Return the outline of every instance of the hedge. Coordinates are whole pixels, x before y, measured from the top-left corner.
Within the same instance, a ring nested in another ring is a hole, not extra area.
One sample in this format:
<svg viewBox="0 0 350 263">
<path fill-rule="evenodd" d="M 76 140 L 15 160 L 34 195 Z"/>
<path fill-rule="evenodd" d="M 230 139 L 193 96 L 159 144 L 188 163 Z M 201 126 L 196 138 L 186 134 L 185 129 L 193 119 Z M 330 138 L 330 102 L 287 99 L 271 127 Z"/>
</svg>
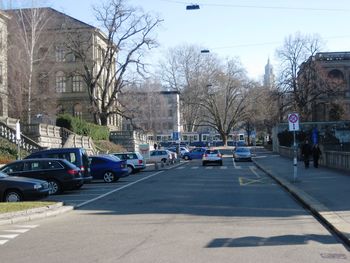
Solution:
<svg viewBox="0 0 350 263">
<path fill-rule="evenodd" d="M 62 114 L 57 117 L 56 121 L 56 125 L 62 127 L 66 128 L 79 135 L 88 136 L 92 138 L 94 140 L 108 140 L 109 138 L 109 131 L 108 127 L 92 124 L 73 116 L 69 114 Z"/>
</svg>

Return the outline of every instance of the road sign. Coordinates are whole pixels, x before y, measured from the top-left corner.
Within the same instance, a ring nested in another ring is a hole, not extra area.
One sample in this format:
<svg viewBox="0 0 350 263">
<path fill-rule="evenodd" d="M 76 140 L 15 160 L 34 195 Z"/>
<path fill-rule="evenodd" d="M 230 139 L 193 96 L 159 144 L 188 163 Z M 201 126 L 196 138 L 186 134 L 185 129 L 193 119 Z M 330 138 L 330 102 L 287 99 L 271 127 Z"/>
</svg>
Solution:
<svg viewBox="0 0 350 263">
<path fill-rule="evenodd" d="M 288 114 L 289 130 L 290 131 L 299 131 L 299 115 L 296 113 L 290 113 L 292 114 Z"/>
<path fill-rule="evenodd" d="M 172 139 L 175 141 L 179 141 L 180 139 L 180 132 L 178 132 L 174 131 L 172 134 Z"/>
</svg>

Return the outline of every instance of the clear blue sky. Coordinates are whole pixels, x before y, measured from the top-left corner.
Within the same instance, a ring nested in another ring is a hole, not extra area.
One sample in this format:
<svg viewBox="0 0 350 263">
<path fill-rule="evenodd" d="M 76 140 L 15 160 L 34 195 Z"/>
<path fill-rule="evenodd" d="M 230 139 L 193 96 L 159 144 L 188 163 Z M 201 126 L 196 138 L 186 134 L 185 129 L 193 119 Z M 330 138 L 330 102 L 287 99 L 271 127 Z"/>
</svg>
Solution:
<svg viewBox="0 0 350 263">
<path fill-rule="evenodd" d="M 277 71 L 277 66 L 275 56 L 275 50 L 282 45 L 285 37 L 298 31 L 307 34 L 319 34 L 326 43 L 326 51 L 350 51 L 350 28 L 348 23 L 350 15 L 350 0 L 342 0 L 333 1 L 325 0 L 206 0 L 189 2 L 172 0 L 128 0 L 131 5 L 142 7 L 146 12 L 154 12 L 164 19 L 163 25 L 158 31 L 158 40 L 161 46 L 158 51 L 154 51 L 150 56 L 158 59 L 161 51 L 184 43 L 201 45 L 223 57 L 231 57 L 238 56 L 251 77 L 259 80 L 264 72 L 264 67 L 269 57 Z M 95 25 L 94 17 L 91 6 L 100 4 L 101 0 L 46 0 L 47 5 L 85 22 Z M 186 4 L 200 4 L 200 10 L 186 11 Z"/>
</svg>

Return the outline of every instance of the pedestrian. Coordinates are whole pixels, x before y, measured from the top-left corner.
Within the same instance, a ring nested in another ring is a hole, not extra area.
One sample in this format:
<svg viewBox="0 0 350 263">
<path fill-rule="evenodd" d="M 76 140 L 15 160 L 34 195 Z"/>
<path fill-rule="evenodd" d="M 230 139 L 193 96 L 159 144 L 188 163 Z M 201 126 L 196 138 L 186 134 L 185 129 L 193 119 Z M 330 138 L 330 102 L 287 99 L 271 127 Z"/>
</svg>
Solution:
<svg viewBox="0 0 350 263">
<path fill-rule="evenodd" d="M 155 142 L 154 147 L 155 151 L 157 148 L 157 144 Z"/>
<path fill-rule="evenodd" d="M 305 168 L 309 168 L 309 159 L 312 152 L 311 146 L 310 145 L 308 141 L 309 140 L 305 140 L 305 142 L 302 147 L 301 152 L 303 159 L 305 167 Z"/>
<path fill-rule="evenodd" d="M 322 153 L 320 149 L 318 144 L 315 144 L 312 149 L 313 163 L 314 167 L 317 168 L 318 168 L 319 157 L 320 158 L 322 154 Z"/>
</svg>

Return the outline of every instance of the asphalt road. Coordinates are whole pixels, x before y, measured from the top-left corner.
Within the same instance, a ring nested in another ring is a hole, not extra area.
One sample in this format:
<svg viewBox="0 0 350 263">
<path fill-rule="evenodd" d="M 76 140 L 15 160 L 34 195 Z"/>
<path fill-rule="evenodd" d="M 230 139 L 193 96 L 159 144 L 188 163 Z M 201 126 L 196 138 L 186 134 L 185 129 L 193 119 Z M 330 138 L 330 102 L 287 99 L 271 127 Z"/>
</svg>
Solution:
<svg viewBox="0 0 350 263">
<path fill-rule="evenodd" d="M 172 169 L 155 173 L 143 173 L 127 178 L 113 185 L 98 184 L 100 188 L 106 187 L 104 196 L 100 198 L 101 193 L 91 185 L 86 189 L 82 189 L 81 194 L 91 195 L 87 198 L 74 199 L 84 204 L 77 210 L 57 217 L 14 226 L 0 226 L 0 237 L 7 235 L 10 241 L 0 246 L 0 262 L 51 262 L 150 262 L 201 262 L 231 262 L 350 262 L 349 253 L 339 240 L 330 233 L 270 178 L 265 175 L 251 163 L 234 163 L 232 158 L 225 158 L 223 166 L 212 166 L 202 167 L 200 161 L 192 161 Z"/>
</svg>

